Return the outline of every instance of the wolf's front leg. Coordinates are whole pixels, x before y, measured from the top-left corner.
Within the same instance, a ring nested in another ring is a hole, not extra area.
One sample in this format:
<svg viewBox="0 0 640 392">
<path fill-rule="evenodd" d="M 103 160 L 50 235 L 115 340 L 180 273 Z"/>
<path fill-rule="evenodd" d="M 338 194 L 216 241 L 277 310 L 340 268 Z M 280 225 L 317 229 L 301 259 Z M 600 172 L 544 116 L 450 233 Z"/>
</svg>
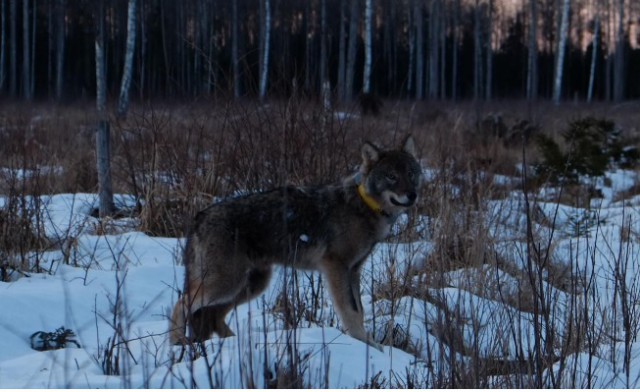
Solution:
<svg viewBox="0 0 640 392">
<path fill-rule="evenodd" d="M 350 270 L 342 263 L 331 260 L 327 260 L 324 264 L 324 272 L 329 284 L 329 288 L 336 309 L 339 315 L 345 330 L 351 336 L 366 343 L 379 350 L 382 351 L 382 346 L 374 341 L 366 332 L 364 328 L 363 318 L 363 311 L 360 296 L 360 273 L 356 270 Z"/>
</svg>

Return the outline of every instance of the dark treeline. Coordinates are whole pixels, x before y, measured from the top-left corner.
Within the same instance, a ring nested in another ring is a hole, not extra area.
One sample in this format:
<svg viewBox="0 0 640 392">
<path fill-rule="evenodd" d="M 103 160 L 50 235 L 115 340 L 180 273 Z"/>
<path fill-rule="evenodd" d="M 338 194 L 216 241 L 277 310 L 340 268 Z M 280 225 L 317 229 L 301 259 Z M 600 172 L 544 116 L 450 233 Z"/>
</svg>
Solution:
<svg viewBox="0 0 640 392">
<path fill-rule="evenodd" d="M 100 14 L 105 26 L 104 54 L 108 96 L 116 97 L 120 89 L 127 44 L 128 3 L 136 3 L 135 23 L 136 31 L 130 93 L 134 100 L 211 96 L 222 97 L 286 97 L 294 86 L 311 95 L 318 95 L 326 79 L 337 97 L 347 100 L 364 91 L 383 97 L 422 99 L 477 99 L 510 98 L 551 99 L 557 93 L 560 99 L 626 100 L 640 97 L 640 52 L 636 30 L 640 12 L 637 0 L 523 0 L 515 7 L 512 1 L 488 0 L 96 0 L 1 0 L 0 96 L 7 98 L 72 100 L 96 97 L 96 31 Z M 565 35 L 563 13 L 566 5 L 567 13 Z M 104 5 L 104 12 L 97 12 L 98 4 Z M 559 43 L 566 41 L 565 50 Z"/>
</svg>

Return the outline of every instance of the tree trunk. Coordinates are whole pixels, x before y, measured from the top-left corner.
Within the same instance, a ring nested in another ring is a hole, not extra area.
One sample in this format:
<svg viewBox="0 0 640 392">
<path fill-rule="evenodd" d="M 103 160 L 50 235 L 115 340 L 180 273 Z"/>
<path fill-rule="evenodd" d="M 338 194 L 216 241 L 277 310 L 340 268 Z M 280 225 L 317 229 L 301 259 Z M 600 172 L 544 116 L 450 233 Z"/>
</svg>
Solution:
<svg viewBox="0 0 640 392">
<path fill-rule="evenodd" d="M 347 34 L 346 29 L 346 20 L 347 0 L 340 0 L 340 17 L 339 21 L 340 25 L 339 34 L 338 80 L 337 81 L 337 94 L 340 100 L 345 100 L 346 98 L 346 49 Z"/>
<path fill-rule="evenodd" d="M 146 85 L 146 65 L 147 43 L 146 21 L 147 13 L 145 9 L 145 4 L 144 0 L 141 0 L 139 11 L 139 15 L 140 33 L 141 37 L 140 42 L 140 52 L 139 59 L 140 59 L 138 67 L 139 69 L 139 98 L 141 102 L 144 98 L 145 91 Z"/>
<path fill-rule="evenodd" d="M 371 93 L 371 81 L 372 65 L 373 21 L 373 0 L 365 0 L 364 29 L 364 46 L 364 56 L 363 81 L 363 93 L 367 94 Z"/>
<path fill-rule="evenodd" d="M 475 0 L 474 19 L 474 95 L 474 100 L 478 100 L 481 96 L 482 55 L 481 57 L 482 52 L 481 23 L 481 9 L 479 0 Z"/>
<path fill-rule="evenodd" d="M 304 90 L 307 91 L 311 91 L 312 85 L 312 73 L 313 63 L 316 59 L 313 55 L 313 27 L 312 18 L 313 14 L 311 9 L 312 5 L 310 1 L 305 3 L 305 14 L 304 18 L 306 35 L 305 33 L 305 68 Z"/>
<path fill-rule="evenodd" d="M 321 0 L 320 21 L 320 74 L 319 76 L 320 80 L 320 84 L 322 91 L 323 96 L 324 94 L 325 82 L 328 82 L 328 68 L 327 33 L 327 0 Z"/>
<path fill-rule="evenodd" d="M 166 31 L 167 29 L 166 25 L 165 8 L 164 2 L 161 2 L 159 6 L 160 10 L 160 24 L 161 34 L 162 50 L 164 62 L 165 78 L 164 82 L 165 84 L 165 93 L 169 94 L 172 92 L 171 73 L 168 50 L 167 35 Z"/>
<path fill-rule="evenodd" d="M 441 14 L 439 34 L 440 34 L 440 45 L 439 66 L 440 78 L 439 82 L 440 98 L 442 100 L 446 99 L 446 68 L 447 62 L 446 57 L 447 31 L 449 27 L 447 24 L 448 20 L 446 13 L 445 3 L 441 1 L 440 6 L 440 10 Z"/>
<path fill-rule="evenodd" d="M 564 60 L 569 24 L 569 20 L 570 0 L 563 0 L 562 13 L 558 38 L 558 43 L 556 55 L 556 60 L 554 76 L 553 101 L 555 104 L 559 104 L 561 96 L 562 84 L 563 78 Z"/>
<path fill-rule="evenodd" d="M 99 117 L 96 138 L 96 149 L 97 167 L 99 186 L 99 216 L 103 217 L 112 215 L 115 209 L 113 201 L 113 194 L 111 181 L 110 162 L 109 127 L 106 111 L 106 80 L 104 46 L 105 31 L 104 20 L 104 0 L 99 0 L 97 4 L 98 9 L 96 13 L 97 32 L 95 41 L 96 59 L 96 103 Z"/>
<path fill-rule="evenodd" d="M 135 52 L 136 30 L 136 26 L 137 0 L 128 0 L 128 6 L 126 52 L 120 90 L 117 114 L 119 118 L 125 118 L 127 114 L 129 106 L 129 94 L 132 76 L 133 74 L 133 61 Z"/>
<path fill-rule="evenodd" d="M 440 34 L 439 34 L 441 19 L 440 8 L 440 4 L 439 0 L 431 0 L 430 8 L 429 21 L 429 79 L 428 94 L 430 99 L 437 98 L 439 87 L 439 39 Z"/>
<path fill-rule="evenodd" d="M 29 0 L 23 0 L 23 48 L 22 46 L 23 54 L 22 75 L 22 85 L 24 98 L 29 101 L 32 100 L 30 75 L 31 77 L 30 54 L 30 35 L 29 4 Z"/>
<path fill-rule="evenodd" d="M 239 25 L 238 4 L 238 0 L 232 0 L 232 37 L 231 49 L 232 53 L 232 60 L 233 86 L 234 98 L 236 99 L 240 98 L 242 93 L 241 88 L 241 83 L 239 61 Z"/>
<path fill-rule="evenodd" d="M 615 102 L 620 102 L 624 99 L 625 91 L 625 68 L 624 61 L 625 63 L 624 24 L 624 0 L 618 0 L 618 26 L 615 49 L 614 62 L 614 73 L 613 98 Z"/>
<path fill-rule="evenodd" d="M 32 28 L 31 35 L 31 40 L 30 59 L 29 68 L 28 70 L 30 74 L 29 81 L 29 99 L 33 99 L 35 88 L 35 74 L 36 38 L 36 23 L 37 9 L 35 0 L 34 1 L 32 16 L 31 27 Z"/>
<path fill-rule="evenodd" d="M 95 41 L 96 65 L 96 104 L 99 115 L 106 115 L 106 79 L 104 47 L 104 5 L 103 0 L 98 0 L 98 5 L 97 3 L 98 10 L 96 14 L 97 20 L 97 32 Z"/>
<path fill-rule="evenodd" d="M 353 95 L 354 82 L 355 76 L 355 69 L 357 49 L 357 40 L 358 16 L 359 0 L 351 0 L 350 18 L 349 27 L 349 34 L 348 47 L 346 71 L 346 78 L 345 91 L 347 100 L 351 100 Z"/>
<path fill-rule="evenodd" d="M 416 33 L 415 22 L 415 14 L 414 10 L 416 7 L 415 2 L 419 0 L 409 0 L 408 6 L 406 7 L 407 13 L 407 17 L 409 29 L 408 40 L 408 57 L 407 80 L 406 85 L 408 94 L 411 95 L 411 93 L 415 91 L 414 86 L 415 50 Z"/>
<path fill-rule="evenodd" d="M 271 11 L 270 0 L 264 0 L 264 16 L 263 39 L 263 44 L 260 68 L 260 98 L 264 99 L 266 95 L 269 69 L 270 45 L 271 21 Z"/>
<path fill-rule="evenodd" d="M 66 0 L 58 0 L 56 14 L 56 25 L 57 29 L 56 34 L 56 40 L 55 69 L 56 73 L 55 78 L 55 96 L 58 101 L 62 99 L 64 83 L 64 63 L 65 41 L 65 14 Z"/>
<path fill-rule="evenodd" d="M 17 77 L 17 3 L 16 5 L 17 0 L 9 0 L 10 10 L 9 20 L 10 30 L 10 40 L 9 44 L 10 58 L 10 67 L 9 78 L 10 94 L 12 97 L 16 97 L 18 88 Z"/>
<path fill-rule="evenodd" d="M 452 37 L 453 42 L 452 49 L 452 60 L 451 83 L 451 99 L 455 102 L 458 96 L 458 85 L 457 81 L 458 75 L 458 28 L 460 17 L 460 0 L 456 0 L 454 4 L 453 16 Z"/>
<path fill-rule="evenodd" d="M 493 0 L 488 0 L 488 15 L 486 25 L 486 73 L 485 81 L 486 85 L 485 90 L 485 99 L 489 101 L 492 99 L 493 67 L 492 35 L 493 27 L 492 28 L 493 9 Z"/>
<path fill-rule="evenodd" d="M 104 217 L 113 215 L 115 208 L 113 201 L 113 195 L 111 174 L 110 161 L 110 137 L 109 120 L 99 120 L 96 138 L 96 146 L 97 168 L 99 184 L 99 216 Z"/>
<path fill-rule="evenodd" d="M 5 0 L 1 0 L 0 30 L 1 34 L 0 41 L 0 93 L 4 91 L 6 76 L 6 68 L 5 64 L 6 60 L 5 52 L 6 46 L 6 27 L 5 4 Z"/>
<path fill-rule="evenodd" d="M 596 14 L 594 22 L 594 34 L 592 44 L 592 52 L 590 68 L 589 81 L 587 96 L 587 102 L 590 103 L 592 102 L 595 77 L 597 59 L 597 55 L 600 37 L 600 22 L 599 11 L 596 11 Z"/>
<path fill-rule="evenodd" d="M 424 97 L 424 69 L 425 71 L 424 62 L 424 37 L 423 20 L 424 16 L 422 10 L 422 4 L 421 0 L 414 0 L 413 5 L 414 5 L 413 16 L 415 32 L 415 51 L 416 55 L 415 62 L 415 98 L 421 101 Z"/>
<path fill-rule="evenodd" d="M 533 101 L 537 100 L 538 92 L 538 54 L 537 31 L 537 0 L 529 0 L 530 10 L 530 24 L 529 33 L 528 56 L 527 79 L 527 87 L 526 96 L 529 101 Z"/>
</svg>

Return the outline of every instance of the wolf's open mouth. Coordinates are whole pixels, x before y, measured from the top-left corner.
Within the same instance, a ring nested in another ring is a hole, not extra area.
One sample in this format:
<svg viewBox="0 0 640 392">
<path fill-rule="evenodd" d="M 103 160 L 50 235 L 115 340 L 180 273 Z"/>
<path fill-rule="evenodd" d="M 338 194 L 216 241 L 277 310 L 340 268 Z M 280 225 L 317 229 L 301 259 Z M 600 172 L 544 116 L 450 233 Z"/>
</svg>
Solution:
<svg viewBox="0 0 640 392">
<path fill-rule="evenodd" d="M 391 203 L 397 206 L 408 207 L 409 207 L 413 205 L 413 201 L 409 201 L 405 203 L 403 203 L 399 201 L 393 197 L 390 197 L 390 199 Z"/>
</svg>

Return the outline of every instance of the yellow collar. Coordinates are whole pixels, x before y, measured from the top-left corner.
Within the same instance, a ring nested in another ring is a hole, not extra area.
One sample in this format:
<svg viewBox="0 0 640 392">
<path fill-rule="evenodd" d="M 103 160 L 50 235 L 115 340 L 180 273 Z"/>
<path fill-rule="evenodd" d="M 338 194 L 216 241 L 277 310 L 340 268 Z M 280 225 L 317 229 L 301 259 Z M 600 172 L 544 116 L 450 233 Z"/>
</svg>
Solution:
<svg viewBox="0 0 640 392">
<path fill-rule="evenodd" d="M 360 184 L 357 189 L 359 195 L 366 205 L 373 211 L 379 214 L 383 212 L 380 204 L 370 196 L 367 193 L 365 189 L 364 184 Z"/>
</svg>

